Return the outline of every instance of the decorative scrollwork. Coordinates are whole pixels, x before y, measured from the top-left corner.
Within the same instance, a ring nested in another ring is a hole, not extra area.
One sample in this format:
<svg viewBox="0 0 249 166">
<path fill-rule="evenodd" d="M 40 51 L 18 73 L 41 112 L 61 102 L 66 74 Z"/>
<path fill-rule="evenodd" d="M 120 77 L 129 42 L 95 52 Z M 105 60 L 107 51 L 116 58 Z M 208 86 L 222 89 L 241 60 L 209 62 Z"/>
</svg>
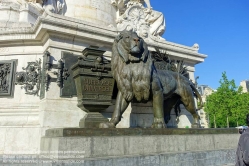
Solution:
<svg viewBox="0 0 249 166">
<path fill-rule="evenodd" d="M 28 63 L 27 67 L 23 68 L 25 67 L 22 68 L 24 71 L 16 73 L 16 84 L 19 85 L 24 85 L 20 87 L 23 89 L 25 89 L 25 94 L 32 95 L 38 95 L 40 89 L 41 77 L 41 61 L 39 58 L 39 61 L 33 62 L 28 62 Z"/>
<path fill-rule="evenodd" d="M 58 72 L 54 71 L 54 73 L 53 71 L 54 75 L 57 75 L 57 79 L 56 81 L 58 86 L 62 88 L 63 87 L 63 83 L 65 79 L 66 81 L 69 76 L 70 75 L 67 68 L 65 68 L 65 64 L 63 60 L 64 59 L 61 59 L 57 62 L 59 63 L 55 66 L 54 67 L 58 69 Z"/>
</svg>

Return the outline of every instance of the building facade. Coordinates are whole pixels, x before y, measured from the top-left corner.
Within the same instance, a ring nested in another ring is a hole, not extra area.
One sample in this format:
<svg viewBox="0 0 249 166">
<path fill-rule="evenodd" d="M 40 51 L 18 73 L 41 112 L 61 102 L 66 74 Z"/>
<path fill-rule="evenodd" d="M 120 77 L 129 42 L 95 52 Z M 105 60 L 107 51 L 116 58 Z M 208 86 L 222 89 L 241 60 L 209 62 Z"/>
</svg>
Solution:
<svg viewBox="0 0 249 166">
<path fill-rule="evenodd" d="M 244 80 L 240 82 L 240 86 L 242 87 L 242 92 L 247 93 L 245 92 L 249 92 L 249 80 Z"/>
</svg>

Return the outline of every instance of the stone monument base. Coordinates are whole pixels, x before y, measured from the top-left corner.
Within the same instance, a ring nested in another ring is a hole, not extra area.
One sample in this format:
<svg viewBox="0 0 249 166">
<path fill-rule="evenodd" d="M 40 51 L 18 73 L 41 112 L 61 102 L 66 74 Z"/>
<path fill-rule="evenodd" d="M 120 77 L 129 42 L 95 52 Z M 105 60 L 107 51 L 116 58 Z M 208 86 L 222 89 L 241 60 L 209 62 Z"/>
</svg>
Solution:
<svg viewBox="0 0 249 166">
<path fill-rule="evenodd" d="M 46 131 L 46 136 L 41 138 L 41 152 L 40 156 L 46 160 L 52 161 L 52 163 L 64 163 L 64 165 L 106 166 L 104 165 L 113 166 L 165 166 L 169 165 L 176 166 L 180 165 L 191 166 L 235 164 L 235 152 L 240 134 L 239 135 L 236 129 L 143 129 L 139 128 L 129 129 L 93 129 L 71 128 L 65 128 L 63 129 L 50 129 Z"/>
<path fill-rule="evenodd" d="M 99 128 L 99 124 L 103 122 L 108 122 L 110 121 L 106 118 L 104 118 L 104 117 L 101 113 L 97 112 L 90 112 L 88 113 L 80 120 L 79 125 L 80 128 Z"/>
</svg>

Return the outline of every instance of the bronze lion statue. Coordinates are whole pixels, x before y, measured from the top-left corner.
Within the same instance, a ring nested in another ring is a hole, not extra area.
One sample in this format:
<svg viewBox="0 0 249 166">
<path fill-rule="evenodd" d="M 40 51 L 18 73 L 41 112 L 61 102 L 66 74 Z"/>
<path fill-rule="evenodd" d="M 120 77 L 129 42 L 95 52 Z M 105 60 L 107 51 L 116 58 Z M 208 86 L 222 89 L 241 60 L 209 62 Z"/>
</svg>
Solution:
<svg viewBox="0 0 249 166">
<path fill-rule="evenodd" d="M 194 93 L 198 93 L 198 92 L 190 81 L 185 77 L 177 72 L 161 70 L 157 70 L 155 67 L 146 43 L 134 32 L 122 31 L 115 39 L 112 49 L 112 55 L 111 64 L 113 76 L 117 83 L 118 90 L 115 107 L 111 120 L 106 123 L 100 123 L 99 128 L 113 128 L 121 121 L 121 116 L 132 100 L 138 102 L 145 102 L 149 100 L 153 100 L 153 107 L 154 121 L 151 128 L 166 128 L 166 126 L 164 118 L 170 114 L 170 110 L 178 103 L 183 103 L 186 109 L 193 115 L 194 119 L 193 127 L 199 127 L 199 117 L 196 111 L 194 96 Z"/>
</svg>

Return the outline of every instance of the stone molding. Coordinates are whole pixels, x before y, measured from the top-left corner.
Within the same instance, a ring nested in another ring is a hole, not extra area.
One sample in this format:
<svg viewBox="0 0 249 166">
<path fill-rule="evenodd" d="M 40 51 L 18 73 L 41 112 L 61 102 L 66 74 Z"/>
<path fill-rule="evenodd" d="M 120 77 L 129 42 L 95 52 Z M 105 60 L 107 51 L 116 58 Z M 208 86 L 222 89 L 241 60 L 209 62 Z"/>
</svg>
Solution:
<svg viewBox="0 0 249 166">
<path fill-rule="evenodd" d="M 117 30 L 115 28 L 105 27 L 99 27 L 98 25 L 81 20 L 60 15 L 56 14 L 46 11 L 40 16 L 36 22 L 33 27 L 21 29 L 11 29 L 8 31 L 4 31 L 0 32 L 0 46 L 7 46 L 5 44 L 14 40 L 16 45 L 22 45 L 24 41 L 28 44 L 29 42 L 38 44 L 36 45 L 41 45 L 45 42 L 45 38 L 49 38 L 49 36 L 54 35 L 60 35 L 73 36 L 81 39 L 81 40 L 98 42 L 103 43 L 103 42 L 111 48 L 113 40 L 117 34 Z M 150 40 L 146 41 L 148 45 L 150 50 L 152 50 L 156 47 L 163 51 L 166 51 L 168 55 L 187 61 L 191 62 L 191 64 L 196 64 L 204 61 L 207 56 L 203 54 L 200 54 L 196 48 L 186 46 L 167 41 L 161 40 Z"/>
<path fill-rule="evenodd" d="M 130 160 L 129 165 L 181 165 L 179 164 L 188 165 L 222 165 L 234 162 L 234 155 L 237 144 L 239 138 L 239 134 L 196 134 L 178 135 L 180 134 L 162 135 L 154 135 L 156 134 L 141 135 L 140 133 L 136 135 L 126 136 L 121 135 L 119 136 L 85 136 L 81 137 L 61 136 L 46 136 L 41 138 L 41 145 L 40 149 L 45 156 L 53 155 L 55 160 L 61 160 L 65 159 L 63 154 L 59 154 L 58 151 L 70 151 L 73 155 L 73 151 L 82 152 L 84 151 L 84 162 L 93 162 L 100 163 L 96 165 L 127 165 L 128 160 Z M 102 162 L 98 162 L 95 160 L 107 160 Z M 121 161 L 126 159 L 125 163 L 121 164 Z M 115 163 L 117 159 L 119 159 L 119 164 Z M 132 157 L 137 159 L 132 161 Z M 150 156 L 154 156 L 150 160 Z M 93 163 L 88 165 L 94 165 Z"/>
<path fill-rule="evenodd" d="M 10 103 L 9 104 L 1 105 L 0 108 L 0 126 L 4 127 L 8 126 L 9 127 L 26 127 L 39 126 L 39 105 L 35 105 L 31 103 L 20 103 L 16 104 Z"/>
</svg>

